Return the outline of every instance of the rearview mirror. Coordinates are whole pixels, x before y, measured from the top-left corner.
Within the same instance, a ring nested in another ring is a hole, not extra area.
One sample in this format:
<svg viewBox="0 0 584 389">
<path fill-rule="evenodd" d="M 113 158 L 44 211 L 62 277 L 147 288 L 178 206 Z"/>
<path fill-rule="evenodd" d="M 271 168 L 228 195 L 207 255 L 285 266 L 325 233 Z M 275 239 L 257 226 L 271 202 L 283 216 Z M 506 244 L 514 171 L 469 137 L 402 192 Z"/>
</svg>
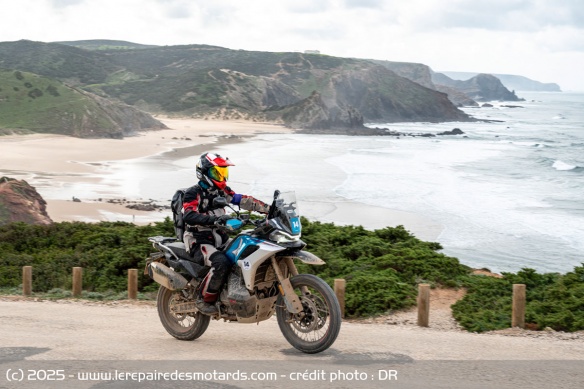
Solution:
<svg viewBox="0 0 584 389">
<path fill-rule="evenodd" d="M 213 200 L 213 205 L 216 207 L 224 207 L 228 205 L 227 199 L 224 197 L 215 197 Z"/>
</svg>

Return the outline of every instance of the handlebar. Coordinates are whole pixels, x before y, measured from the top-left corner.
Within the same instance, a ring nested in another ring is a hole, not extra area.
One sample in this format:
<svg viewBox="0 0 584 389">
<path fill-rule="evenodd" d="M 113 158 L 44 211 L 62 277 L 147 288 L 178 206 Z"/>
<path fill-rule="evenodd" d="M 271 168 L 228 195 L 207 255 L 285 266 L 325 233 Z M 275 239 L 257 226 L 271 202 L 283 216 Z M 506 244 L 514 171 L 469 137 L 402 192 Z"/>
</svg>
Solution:
<svg viewBox="0 0 584 389">
<path fill-rule="evenodd" d="M 258 227 L 267 223 L 268 217 L 260 219 L 255 219 L 253 220 L 248 217 L 241 217 L 246 215 L 237 215 L 228 220 L 237 220 L 241 222 L 241 225 L 237 228 L 230 228 L 225 224 L 215 221 L 214 225 L 218 228 L 229 231 L 235 231 L 240 229 L 247 225 L 252 225 Z"/>
</svg>

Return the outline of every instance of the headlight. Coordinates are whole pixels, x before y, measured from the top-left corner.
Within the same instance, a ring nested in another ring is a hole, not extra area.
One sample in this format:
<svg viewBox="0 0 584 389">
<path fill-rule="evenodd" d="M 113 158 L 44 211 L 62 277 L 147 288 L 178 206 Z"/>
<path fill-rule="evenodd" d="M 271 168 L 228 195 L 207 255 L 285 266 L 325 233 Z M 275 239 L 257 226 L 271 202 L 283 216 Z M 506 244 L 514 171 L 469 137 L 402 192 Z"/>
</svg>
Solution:
<svg viewBox="0 0 584 389">
<path fill-rule="evenodd" d="M 269 234 L 269 239 L 277 243 L 286 243 L 295 242 L 299 240 L 300 239 L 300 235 L 293 236 L 286 233 L 280 230 L 276 230 Z"/>
</svg>

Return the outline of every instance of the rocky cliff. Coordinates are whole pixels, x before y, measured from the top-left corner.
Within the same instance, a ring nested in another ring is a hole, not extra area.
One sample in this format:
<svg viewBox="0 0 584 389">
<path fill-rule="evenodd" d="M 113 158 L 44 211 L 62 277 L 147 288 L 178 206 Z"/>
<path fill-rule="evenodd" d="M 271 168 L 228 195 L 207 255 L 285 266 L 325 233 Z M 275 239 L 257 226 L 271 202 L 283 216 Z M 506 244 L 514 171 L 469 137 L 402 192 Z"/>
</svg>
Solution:
<svg viewBox="0 0 584 389">
<path fill-rule="evenodd" d="M 390 61 L 373 61 L 391 70 L 400 76 L 408 79 L 427 88 L 441 92 L 446 94 L 451 103 L 457 107 L 468 106 L 476 106 L 479 104 L 462 91 L 452 86 L 443 85 L 439 83 L 434 83 L 433 76 L 434 73 L 430 67 L 426 65 L 417 63 L 396 62 Z"/>
<path fill-rule="evenodd" d="M 149 114 L 129 105 L 104 98 L 88 92 L 79 91 L 96 103 L 93 110 L 89 109 L 82 113 L 80 118 L 73 118 L 69 127 L 72 132 L 71 135 L 83 137 L 103 137 L 122 138 L 128 135 L 132 135 L 139 131 L 164 129 L 169 128 L 161 122 L 155 119 Z"/>
<path fill-rule="evenodd" d="M 457 107 L 472 106 L 478 106 L 478 103 L 463 92 L 454 88 L 439 84 L 434 85 L 437 90 L 448 95 L 449 100 Z"/>
<path fill-rule="evenodd" d="M 436 89 L 436 88 L 432 79 L 432 71 L 430 67 L 424 64 L 417 63 L 401 62 L 390 61 L 372 60 L 372 62 L 379 64 L 394 72 L 400 76 L 408 79 L 430 89 Z"/>
<path fill-rule="evenodd" d="M 6 177 L 0 178 L 0 225 L 15 222 L 23 222 L 31 224 L 50 224 L 52 221 L 46 211 L 46 202 L 35 189 L 23 180 L 17 180 Z"/>
<path fill-rule="evenodd" d="M 422 64 L 387 61 L 373 61 L 391 70 L 401 76 L 428 88 L 442 92 L 447 94 L 451 102 L 457 107 L 464 106 L 477 106 L 477 101 L 489 101 L 493 100 L 510 101 L 516 101 L 520 100 L 513 92 L 508 90 L 498 78 L 492 75 L 484 74 L 477 74 L 465 81 L 455 80 L 442 73 L 435 73 L 427 66 Z"/>
<path fill-rule="evenodd" d="M 561 89 L 559 85 L 555 83 L 543 83 L 523 76 L 515 75 L 493 73 L 492 75 L 500 79 L 503 84 L 507 89 L 515 91 L 538 91 L 557 92 L 561 92 Z M 454 80 L 467 80 L 477 75 L 479 73 L 465 72 L 458 72 L 442 71 L 442 73 Z"/>
<path fill-rule="evenodd" d="M 336 106 L 331 109 L 324 102 L 321 95 L 315 91 L 307 98 L 295 103 L 282 108 L 274 109 L 271 113 L 281 117 L 285 125 L 292 128 L 299 128 L 309 130 L 321 130 L 328 129 L 332 130 L 349 129 L 360 129 L 364 128 L 362 114 L 353 107 L 349 106 L 343 107 Z"/>
<path fill-rule="evenodd" d="M 489 74 L 479 74 L 466 81 L 454 80 L 443 74 L 439 73 L 433 73 L 433 82 L 437 85 L 443 85 L 460 91 L 470 98 L 476 101 L 491 101 L 495 100 L 506 101 L 520 101 L 521 99 L 513 92 L 508 90 L 497 77 Z"/>
</svg>

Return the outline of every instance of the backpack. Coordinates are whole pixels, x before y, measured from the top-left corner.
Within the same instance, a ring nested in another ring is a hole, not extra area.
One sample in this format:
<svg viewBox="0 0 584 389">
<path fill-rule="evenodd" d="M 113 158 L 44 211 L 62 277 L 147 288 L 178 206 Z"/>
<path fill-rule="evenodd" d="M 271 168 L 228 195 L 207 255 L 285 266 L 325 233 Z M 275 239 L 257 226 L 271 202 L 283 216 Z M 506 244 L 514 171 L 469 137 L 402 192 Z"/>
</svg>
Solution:
<svg viewBox="0 0 584 389">
<path fill-rule="evenodd" d="M 183 202 L 184 198 L 187 188 L 183 188 L 177 190 L 173 196 L 171 202 L 171 208 L 173 215 L 173 219 L 175 231 L 176 236 L 178 240 L 182 242 L 184 233 L 186 228 L 183 217 Z"/>
</svg>

